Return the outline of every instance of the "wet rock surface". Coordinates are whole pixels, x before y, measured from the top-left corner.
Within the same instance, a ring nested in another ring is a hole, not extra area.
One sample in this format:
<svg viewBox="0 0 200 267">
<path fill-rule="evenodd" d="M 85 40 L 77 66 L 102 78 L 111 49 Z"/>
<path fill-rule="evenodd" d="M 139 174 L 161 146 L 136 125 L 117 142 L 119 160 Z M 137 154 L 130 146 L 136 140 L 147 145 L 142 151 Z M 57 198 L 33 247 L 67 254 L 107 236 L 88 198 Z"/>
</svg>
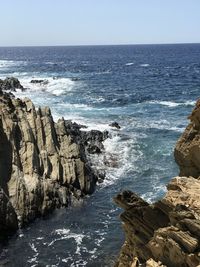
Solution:
<svg viewBox="0 0 200 267">
<path fill-rule="evenodd" d="M 109 126 L 117 129 L 121 129 L 121 126 L 116 122 L 111 122 L 113 123 L 109 124 Z"/>
<path fill-rule="evenodd" d="M 48 80 L 44 79 L 38 80 L 39 79 L 34 79 L 30 81 L 30 83 L 35 84 L 43 85 L 47 85 L 49 83 Z"/>
</svg>

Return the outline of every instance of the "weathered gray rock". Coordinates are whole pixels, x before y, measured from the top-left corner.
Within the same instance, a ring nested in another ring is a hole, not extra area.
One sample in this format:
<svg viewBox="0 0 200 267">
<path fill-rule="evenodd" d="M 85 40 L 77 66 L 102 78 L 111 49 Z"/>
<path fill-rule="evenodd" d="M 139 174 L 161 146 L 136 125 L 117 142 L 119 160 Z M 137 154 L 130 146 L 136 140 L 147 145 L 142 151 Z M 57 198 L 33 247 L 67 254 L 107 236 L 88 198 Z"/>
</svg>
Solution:
<svg viewBox="0 0 200 267">
<path fill-rule="evenodd" d="M 109 126 L 117 129 L 120 129 L 122 127 L 116 122 L 111 122 L 113 123 L 109 124 Z"/>
<path fill-rule="evenodd" d="M 14 77 L 9 77 L 3 80 L 0 79 L 0 86 L 1 90 L 5 91 L 9 90 L 10 91 L 16 91 L 16 89 L 19 89 L 24 90 L 24 88 L 20 83 L 18 79 Z"/>
<path fill-rule="evenodd" d="M 94 192 L 97 178 L 90 166 L 85 153 L 85 149 L 82 144 L 78 143 L 66 126 L 64 119 L 60 119 L 57 123 L 54 122 L 49 108 L 36 108 L 29 99 L 19 100 L 5 93 L 0 96 L 0 235 L 5 230 L 14 230 L 34 219 L 62 206 L 68 206 L 70 195 L 73 194 L 80 197 Z"/>
<path fill-rule="evenodd" d="M 35 84 L 43 85 L 47 85 L 49 83 L 48 80 L 44 79 L 39 79 L 41 80 L 35 79 L 34 79 L 30 81 L 30 83 Z"/>
</svg>

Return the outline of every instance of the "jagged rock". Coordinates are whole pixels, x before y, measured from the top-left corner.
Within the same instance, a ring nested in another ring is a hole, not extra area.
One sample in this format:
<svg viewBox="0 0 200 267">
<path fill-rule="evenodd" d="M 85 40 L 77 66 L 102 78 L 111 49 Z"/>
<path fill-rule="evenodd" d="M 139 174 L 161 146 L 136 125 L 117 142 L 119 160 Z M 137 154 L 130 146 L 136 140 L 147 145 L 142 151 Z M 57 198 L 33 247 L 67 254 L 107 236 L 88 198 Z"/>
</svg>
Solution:
<svg viewBox="0 0 200 267">
<path fill-rule="evenodd" d="M 35 84 L 39 84 L 42 85 L 40 84 L 45 85 L 49 83 L 48 80 L 43 79 L 39 80 L 35 79 L 33 80 L 31 80 L 30 83 Z"/>
<path fill-rule="evenodd" d="M 103 132 L 96 130 L 84 131 L 80 131 L 80 129 L 87 128 L 85 125 L 81 125 L 74 122 L 72 122 L 69 120 L 65 120 L 65 125 L 67 129 L 67 132 L 73 137 L 76 142 L 85 147 L 86 151 L 91 154 L 97 154 L 101 153 L 104 149 L 103 142 L 104 141 L 108 138 L 109 138 L 109 134 L 108 131 L 103 131 Z"/>
<path fill-rule="evenodd" d="M 69 205 L 71 193 L 79 198 L 94 191 L 97 180 L 95 173 L 91 168 L 85 153 L 85 148 L 82 144 L 78 142 L 78 131 L 76 137 L 68 128 L 64 119 L 60 119 L 57 123 L 54 122 L 49 108 L 40 108 L 36 109 L 32 102 L 27 98 L 22 100 L 12 97 L 5 93 L 0 96 L 0 236 L 4 230 L 15 230 L 39 216 L 44 215 L 56 208 Z"/>
<path fill-rule="evenodd" d="M 5 91 L 7 90 L 16 91 L 16 89 L 19 89 L 24 90 L 24 88 L 20 83 L 18 79 L 13 77 L 9 77 L 3 80 L 0 79 L 0 86 L 1 90 Z"/>
<path fill-rule="evenodd" d="M 191 121 L 178 141 L 176 145 L 174 153 L 176 162 L 179 166 L 180 170 L 180 176 L 191 176 L 196 178 L 200 176 L 200 122 L 200 100 L 198 100 L 194 109 L 189 117 L 190 121 Z"/>
<path fill-rule="evenodd" d="M 121 219 L 123 222 L 123 226 L 126 236 L 126 240 L 123 246 L 116 266 L 122 266 L 127 267 L 131 266 L 133 257 L 137 257 L 141 264 L 146 264 L 143 266 L 152 266 L 147 264 L 148 261 L 151 258 L 157 262 L 160 261 L 160 265 L 151 265 L 154 266 L 161 266 L 163 264 L 169 267 L 187 267 L 185 266 L 193 267 L 200 264 L 200 236 L 199 232 L 200 226 L 200 180 L 190 177 L 175 177 L 168 185 L 168 191 L 165 197 L 161 200 L 151 205 L 143 200 L 135 194 L 129 191 L 126 191 L 120 194 L 114 199 L 117 204 L 126 210 L 121 215 Z"/>
</svg>

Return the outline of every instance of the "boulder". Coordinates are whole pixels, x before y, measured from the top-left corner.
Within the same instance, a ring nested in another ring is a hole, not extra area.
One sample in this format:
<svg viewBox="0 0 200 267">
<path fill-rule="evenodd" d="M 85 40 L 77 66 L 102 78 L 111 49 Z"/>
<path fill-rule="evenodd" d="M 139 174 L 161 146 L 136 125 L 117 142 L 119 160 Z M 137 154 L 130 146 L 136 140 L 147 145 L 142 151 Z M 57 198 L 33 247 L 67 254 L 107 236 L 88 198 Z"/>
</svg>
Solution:
<svg viewBox="0 0 200 267">
<path fill-rule="evenodd" d="M 33 79 L 35 80 L 31 80 L 30 83 L 34 84 L 45 85 L 49 83 L 48 80 L 43 79 L 39 80 L 37 79 Z"/>
<path fill-rule="evenodd" d="M 113 123 L 109 124 L 109 126 L 117 129 L 120 129 L 122 127 L 116 122 L 111 122 Z"/>
</svg>

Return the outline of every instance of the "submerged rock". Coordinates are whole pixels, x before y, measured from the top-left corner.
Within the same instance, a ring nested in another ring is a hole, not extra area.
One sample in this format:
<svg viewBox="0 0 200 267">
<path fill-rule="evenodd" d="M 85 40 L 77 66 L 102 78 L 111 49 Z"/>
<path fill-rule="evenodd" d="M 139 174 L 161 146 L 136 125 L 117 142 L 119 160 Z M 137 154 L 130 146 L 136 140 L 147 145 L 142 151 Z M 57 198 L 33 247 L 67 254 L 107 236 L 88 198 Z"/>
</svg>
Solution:
<svg viewBox="0 0 200 267">
<path fill-rule="evenodd" d="M 43 79 L 39 80 L 35 79 L 33 80 L 31 80 L 30 83 L 35 84 L 45 85 L 49 83 L 48 80 Z"/>
<path fill-rule="evenodd" d="M 13 77 L 9 77 L 3 80 L 0 79 L 0 86 L 1 90 L 5 91 L 9 90 L 12 91 L 16 91 L 16 89 L 19 89 L 24 90 L 24 88 L 20 83 L 18 79 Z"/>
<path fill-rule="evenodd" d="M 96 138 L 94 132 L 81 135 L 80 129 L 74 124 L 68 124 L 64 119 L 60 119 L 56 124 L 53 120 L 50 109 L 48 107 L 36 109 L 32 102 L 27 97 L 23 100 L 17 99 L 4 92 L 0 97 L 0 236 L 6 231 L 15 231 L 18 227 L 26 224 L 34 219 L 62 206 L 68 206 L 72 194 L 77 198 L 94 192 L 96 183 L 98 178 L 95 172 L 90 166 L 86 153 L 85 142 L 103 140 L 104 133 L 100 134 L 99 132 Z"/>
<path fill-rule="evenodd" d="M 122 127 L 116 122 L 111 122 L 113 123 L 109 124 L 109 126 L 115 128 L 120 129 Z"/>
</svg>

